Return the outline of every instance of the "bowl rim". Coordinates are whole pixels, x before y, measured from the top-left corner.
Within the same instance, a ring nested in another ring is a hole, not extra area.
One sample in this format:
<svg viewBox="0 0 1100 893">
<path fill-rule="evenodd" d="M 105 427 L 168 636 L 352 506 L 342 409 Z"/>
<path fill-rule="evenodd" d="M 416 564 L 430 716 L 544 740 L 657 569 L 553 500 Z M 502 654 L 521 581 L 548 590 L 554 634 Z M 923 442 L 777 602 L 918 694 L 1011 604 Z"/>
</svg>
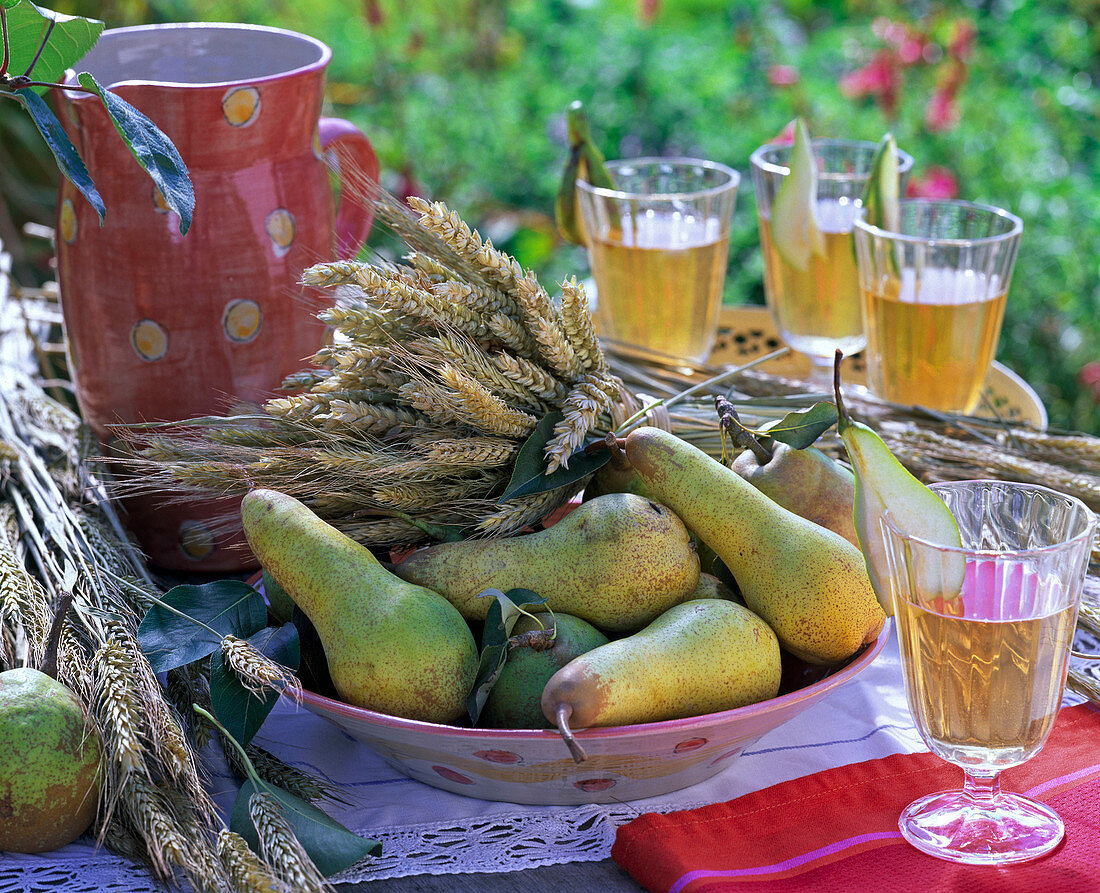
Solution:
<svg viewBox="0 0 1100 893">
<path fill-rule="evenodd" d="M 646 733 L 654 734 L 723 724 L 731 720 L 765 715 L 819 695 L 823 696 L 851 679 L 874 661 L 884 648 L 892 632 L 892 620 L 888 616 L 879 635 L 839 669 L 810 685 L 757 703 L 704 715 L 637 724 L 579 729 L 574 731 L 574 738 L 590 740 L 614 738 Z M 300 699 L 310 708 L 360 721 L 367 721 L 378 727 L 470 739 L 490 737 L 499 740 L 561 740 L 557 729 L 504 729 L 455 726 L 392 716 L 352 705 L 302 688 Z"/>
</svg>

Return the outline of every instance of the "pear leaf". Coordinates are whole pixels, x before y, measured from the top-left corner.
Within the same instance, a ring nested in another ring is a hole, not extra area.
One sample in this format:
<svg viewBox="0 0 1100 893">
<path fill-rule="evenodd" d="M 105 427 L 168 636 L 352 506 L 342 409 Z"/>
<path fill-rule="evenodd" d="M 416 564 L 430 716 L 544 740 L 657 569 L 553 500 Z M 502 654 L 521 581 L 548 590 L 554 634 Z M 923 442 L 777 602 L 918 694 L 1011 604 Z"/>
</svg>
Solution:
<svg viewBox="0 0 1100 893">
<path fill-rule="evenodd" d="M 791 412 L 775 423 L 755 433 L 764 441 L 782 442 L 795 449 L 803 449 L 812 445 L 830 428 L 837 423 L 837 410 L 833 403 L 821 401 L 807 409 Z"/>
<path fill-rule="evenodd" d="M 382 847 L 379 841 L 358 836 L 313 805 L 276 786 L 261 782 L 258 788 L 276 798 L 284 818 L 318 870 L 324 877 L 329 877 L 349 867 L 367 856 L 381 856 Z M 254 780 L 247 780 L 240 789 L 231 812 L 230 828 L 244 838 L 256 854 L 261 851 L 258 835 L 249 814 L 249 799 L 258 789 Z"/>
<path fill-rule="evenodd" d="M 8 72 L 18 74 L 28 73 L 37 82 L 54 83 L 60 81 L 66 70 L 70 68 L 94 46 L 104 28 L 104 21 L 64 14 L 42 8 L 31 2 L 10 3 L 5 1 L 10 55 Z M 45 38 L 46 44 L 36 62 L 34 57 Z M 37 92 L 45 92 L 46 87 L 34 87 Z M 34 68 L 28 71 L 33 62 Z"/>
<path fill-rule="evenodd" d="M 477 597 L 494 597 L 495 601 L 490 606 L 484 623 L 479 667 L 473 687 L 467 698 L 467 711 L 475 727 L 490 692 L 506 663 L 509 650 L 508 641 L 516 622 L 525 612 L 522 607 L 546 604 L 546 599 L 529 590 L 519 588 L 509 590 L 507 594 L 498 589 L 488 588 Z"/>
<path fill-rule="evenodd" d="M 230 734 L 243 746 L 249 743 L 279 699 L 280 691 L 265 688 L 260 694 L 249 691 L 235 672 L 225 664 L 223 653 L 220 648 L 211 654 L 210 671 L 210 697 L 214 715 Z M 300 657 L 299 635 L 293 623 L 288 623 L 279 628 L 267 627 L 247 640 L 255 649 L 277 663 L 292 670 L 298 669 Z"/>
<path fill-rule="evenodd" d="M 102 87 L 91 74 L 83 72 L 77 76 L 81 85 L 97 92 L 116 129 L 141 167 L 149 174 L 168 207 L 178 215 L 180 235 L 187 233 L 191 223 L 195 202 L 194 190 L 185 163 L 173 143 L 149 118 L 118 96 Z"/>
<path fill-rule="evenodd" d="M 587 477 L 609 462 L 611 456 L 601 440 L 594 442 L 570 455 L 568 467 L 560 467 L 551 474 L 546 475 L 545 446 L 553 435 L 554 428 L 563 417 L 560 411 L 554 410 L 542 418 L 536 428 L 523 444 L 517 456 L 511 477 L 501 500 L 507 501 L 524 496 L 557 489 Z"/>
<path fill-rule="evenodd" d="M 204 584 L 182 584 L 174 587 L 164 594 L 159 602 L 152 605 L 139 625 L 138 640 L 155 672 L 164 672 L 204 658 L 220 648 L 221 639 L 230 634 L 246 639 L 263 629 L 267 623 L 267 607 L 262 595 L 245 582 L 236 580 L 222 580 Z"/>
<path fill-rule="evenodd" d="M 59 170 L 85 197 L 93 207 L 102 223 L 106 212 L 104 201 L 98 192 L 82 159 L 62 126 L 45 101 L 29 87 L 12 92 L 13 98 L 26 109 L 53 156 Z"/>
</svg>

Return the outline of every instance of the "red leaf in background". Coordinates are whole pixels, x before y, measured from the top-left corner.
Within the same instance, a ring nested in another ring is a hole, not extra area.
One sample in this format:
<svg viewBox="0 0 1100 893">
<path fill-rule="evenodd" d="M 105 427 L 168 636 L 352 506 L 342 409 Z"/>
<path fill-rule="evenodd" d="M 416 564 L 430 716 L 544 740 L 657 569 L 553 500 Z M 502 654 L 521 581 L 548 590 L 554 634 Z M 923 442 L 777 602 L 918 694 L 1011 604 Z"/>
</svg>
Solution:
<svg viewBox="0 0 1100 893">
<path fill-rule="evenodd" d="M 788 65 L 781 65 L 777 64 L 769 67 L 766 74 L 767 80 L 772 86 L 781 87 L 788 87 L 793 86 L 799 82 L 799 72 L 795 67 Z"/>
<path fill-rule="evenodd" d="M 638 5 L 638 10 L 639 18 L 647 24 L 651 23 L 656 19 L 660 12 L 661 4 L 661 0 L 639 0 Z"/>
<path fill-rule="evenodd" d="M 952 36 L 948 42 L 947 50 L 950 56 L 961 61 L 967 60 L 971 54 L 976 40 L 977 32 L 975 25 L 970 20 L 959 20 L 954 23 Z"/>
<path fill-rule="evenodd" d="M 910 177 L 907 183 L 905 193 L 907 197 L 914 198 L 949 199 L 957 197 L 959 192 L 957 179 L 951 170 L 942 166 L 933 165 L 927 168 L 922 175 Z"/>
<path fill-rule="evenodd" d="M 854 98 L 872 96 L 889 118 L 895 115 L 901 83 L 900 67 L 896 56 L 892 51 L 884 49 L 878 51 L 865 66 L 843 76 L 838 83 L 839 88 L 844 95 Z"/>
<path fill-rule="evenodd" d="M 363 14 L 366 21 L 371 27 L 378 27 L 384 24 L 385 20 L 385 15 L 378 0 L 364 0 L 363 5 Z"/>
<path fill-rule="evenodd" d="M 1090 394 L 1094 402 L 1100 404 L 1100 362 L 1092 361 L 1081 367 L 1077 376 L 1080 383 Z"/>
<path fill-rule="evenodd" d="M 931 132 L 943 132 L 953 129 L 959 122 L 959 113 L 954 91 L 950 90 L 937 89 L 930 98 L 925 110 L 924 120 L 926 128 Z"/>
</svg>

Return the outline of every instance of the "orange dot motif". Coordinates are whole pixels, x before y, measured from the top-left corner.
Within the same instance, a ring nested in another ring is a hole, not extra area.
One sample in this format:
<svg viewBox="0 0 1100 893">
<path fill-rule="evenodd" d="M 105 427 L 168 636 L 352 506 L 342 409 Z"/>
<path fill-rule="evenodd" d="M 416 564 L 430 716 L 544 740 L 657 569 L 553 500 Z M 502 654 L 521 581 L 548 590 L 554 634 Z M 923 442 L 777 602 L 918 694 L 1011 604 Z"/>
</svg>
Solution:
<svg viewBox="0 0 1100 893">
<path fill-rule="evenodd" d="M 223 97 L 221 105 L 224 117 L 231 126 L 238 127 L 248 126 L 254 122 L 259 113 L 261 105 L 260 91 L 253 87 L 236 87 L 229 90 Z"/>
<path fill-rule="evenodd" d="M 71 198 L 67 198 L 62 201 L 59 211 L 59 228 L 61 237 L 65 243 L 70 244 L 75 240 L 77 233 L 77 223 L 75 211 Z"/>
<path fill-rule="evenodd" d="M 152 188 L 152 196 L 154 211 L 161 213 L 168 213 L 170 209 L 166 201 L 162 192 L 155 184 Z"/>
<path fill-rule="evenodd" d="M 179 530 L 179 541 L 180 547 L 185 555 L 194 560 L 201 560 L 209 556 L 214 550 L 214 538 L 212 533 L 206 525 L 194 520 L 186 520 L 181 523 Z"/>
<path fill-rule="evenodd" d="M 279 258 L 287 254 L 294 240 L 296 232 L 294 218 L 287 209 L 279 208 L 270 213 L 265 221 L 265 227 L 268 234 L 271 239 L 274 252 Z"/>
<path fill-rule="evenodd" d="M 222 324 L 226 335 L 231 341 L 238 343 L 246 343 L 252 341 L 257 335 L 260 329 L 262 321 L 262 311 L 258 303 L 252 300 L 244 299 L 238 299 L 228 303 L 223 314 Z"/>
<path fill-rule="evenodd" d="M 135 351 L 141 359 L 152 362 L 162 359 L 168 351 L 168 334 L 162 326 L 153 320 L 149 319 L 143 319 L 134 325 L 131 331 L 131 343 Z"/>
</svg>

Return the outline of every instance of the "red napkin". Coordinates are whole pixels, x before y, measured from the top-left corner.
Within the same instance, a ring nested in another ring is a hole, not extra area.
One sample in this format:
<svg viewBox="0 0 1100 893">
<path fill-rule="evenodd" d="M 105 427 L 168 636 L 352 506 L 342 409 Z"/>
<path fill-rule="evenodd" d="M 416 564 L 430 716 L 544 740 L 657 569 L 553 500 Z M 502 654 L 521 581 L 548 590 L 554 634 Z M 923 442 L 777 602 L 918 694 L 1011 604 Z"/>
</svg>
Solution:
<svg viewBox="0 0 1100 893">
<path fill-rule="evenodd" d="M 1031 761 L 1002 773 L 1002 789 L 1027 794 L 1054 807 L 1066 825 L 1066 838 L 1055 851 L 1039 860 L 1002 868 L 955 865 L 917 851 L 901 837 L 897 824 L 901 810 L 917 797 L 962 785 L 962 770 L 929 753 L 902 754 L 835 768 L 779 784 L 727 802 L 669 814 L 647 813 L 619 828 L 611 857 L 652 893 L 842 893 L 859 890 L 887 890 L 891 893 L 931 893 L 948 890 L 963 893 L 1083 893 L 1100 890 L 1100 713 L 1086 704 L 1063 709 L 1044 748 Z"/>
</svg>

